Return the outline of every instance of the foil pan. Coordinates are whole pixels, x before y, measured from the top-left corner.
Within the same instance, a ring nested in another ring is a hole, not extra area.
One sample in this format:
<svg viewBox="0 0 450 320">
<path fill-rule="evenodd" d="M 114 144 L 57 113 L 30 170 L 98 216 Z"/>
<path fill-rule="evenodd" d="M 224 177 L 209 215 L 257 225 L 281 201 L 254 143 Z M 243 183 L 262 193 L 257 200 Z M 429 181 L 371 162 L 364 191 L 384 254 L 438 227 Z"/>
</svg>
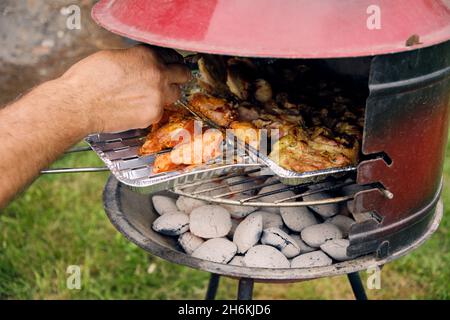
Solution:
<svg viewBox="0 0 450 320">
<path fill-rule="evenodd" d="M 87 137 L 86 141 L 108 168 L 117 180 L 135 191 L 142 193 L 147 194 L 169 189 L 179 184 L 192 183 L 201 180 L 205 180 L 213 177 L 227 174 L 247 168 L 260 167 L 260 165 L 249 158 L 244 156 L 239 157 L 242 163 L 217 163 L 203 164 L 177 171 L 154 174 L 152 170 L 153 163 L 155 159 L 155 155 L 145 156 L 139 156 L 138 151 L 148 133 L 144 130 L 132 130 L 127 132 L 108 134 L 94 134 Z"/>
<path fill-rule="evenodd" d="M 296 185 L 311 182 L 317 182 L 330 176 L 339 177 L 357 169 L 353 167 L 331 169 L 302 173 L 298 173 L 283 169 L 271 160 L 259 154 L 257 158 L 254 154 L 240 154 L 240 162 L 234 163 L 216 163 L 204 164 L 177 171 L 156 174 L 152 173 L 152 166 L 156 155 L 144 156 L 139 156 L 138 151 L 148 133 L 144 130 L 132 130 L 127 132 L 108 134 L 94 134 L 87 137 L 86 141 L 117 179 L 122 183 L 135 191 L 146 194 L 152 193 L 173 188 L 177 185 L 196 182 L 218 176 L 232 173 L 248 168 L 262 168 L 261 175 L 277 175 L 282 183 L 288 185 Z"/>
<path fill-rule="evenodd" d="M 296 185 L 303 184 L 309 182 L 318 182 L 327 178 L 327 177 L 331 177 L 340 178 L 348 173 L 356 171 L 356 167 L 352 166 L 337 168 L 331 168 L 314 171 L 300 173 L 293 171 L 285 169 L 272 160 L 268 157 L 262 154 L 258 154 L 258 162 L 268 167 L 274 176 L 275 174 L 283 184 L 288 185 Z"/>
<path fill-rule="evenodd" d="M 237 141 L 238 149 L 244 149 L 249 157 L 262 165 L 266 166 L 270 173 L 270 175 L 274 175 L 278 177 L 281 182 L 286 185 L 298 185 L 310 182 L 318 182 L 327 178 L 328 177 L 332 177 L 339 178 L 351 172 L 356 172 L 356 166 L 351 166 L 336 168 L 332 168 L 300 173 L 290 170 L 288 170 L 282 167 L 263 153 L 258 151 L 250 145 L 242 142 L 243 141 Z"/>
</svg>

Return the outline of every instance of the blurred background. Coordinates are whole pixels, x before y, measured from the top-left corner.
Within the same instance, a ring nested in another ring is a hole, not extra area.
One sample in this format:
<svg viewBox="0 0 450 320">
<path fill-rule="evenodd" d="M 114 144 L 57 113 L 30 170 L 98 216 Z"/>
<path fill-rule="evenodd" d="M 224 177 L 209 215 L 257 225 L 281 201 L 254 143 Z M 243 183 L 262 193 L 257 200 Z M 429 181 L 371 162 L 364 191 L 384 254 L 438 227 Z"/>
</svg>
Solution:
<svg viewBox="0 0 450 320">
<path fill-rule="evenodd" d="M 92 173 L 74 175 L 42 176 L 7 208 L 0 213 L 0 299 L 203 299 L 209 277 L 207 273 L 172 264 L 151 256 L 128 241 L 112 227 L 103 211 L 101 195 L 108 173 Z M 125 47 L 126 43 L 123 39 L 97 27 L 90 18 L 90 10 L 95 1 L 91 0 L 72 1 L 54 0 L 0 0 L 0 107 L 12 101 L 37 84 L 58 76 L 75 62 L 99 49 Z M 411 254 L 384 267 L 381 276 L 381 290 L 368 290 L 369 299 L 450 299 L 450 144 L 448 144 L 444 173 L 445 184 L 443 195 L 445 214 L 439 230 L 421 247 Z M 353 295 L 346 277 L 338 277 L 291 284 L 255 284 L 255 299 L 352 299 Z M 66 156 L 54 165 L 60 167 L 76 167 L 102 165 L 94 154 L 87 153 Z M 65 8 L 74 4 L 81 8 L 81 30 L 69 30 L 66 25 L 67 16 L 63 15 Z M 68 275 L 66 271 L 69 265 L 81 265 L 81 290 L 69 290 L 66 285 Z M 222 279 L 217 298 L 235 299 L 237 290 L 237 281 L 230 279 Z M 363 279 L 367 279 L 368 274 L 361 272 Z"/>
</svg>

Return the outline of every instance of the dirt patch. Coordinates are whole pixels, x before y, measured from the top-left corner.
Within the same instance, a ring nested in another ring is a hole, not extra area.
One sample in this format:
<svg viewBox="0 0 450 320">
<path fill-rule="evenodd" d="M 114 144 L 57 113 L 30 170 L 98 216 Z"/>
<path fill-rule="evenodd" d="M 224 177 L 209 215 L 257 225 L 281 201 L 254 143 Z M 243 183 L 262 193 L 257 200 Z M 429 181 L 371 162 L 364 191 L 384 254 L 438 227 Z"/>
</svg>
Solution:
<svg viewBox="0 0 450 320">
<path fill-rule="evenodd" d="M 63 14 L 63 9 L 75 4 L 73 0 L 55 0 L 51 1 L 39 0 L 26 0 L 22 1 L 10 0 L 1 0 L 0 5 L 0 35 L 2 50 L 0 50 L 0 106 L 12 101 L 22 93 L 42 82 L 56 77 L 64 72 L 71 64 L 100 49 L 125 47 L 124 39 L 101 28 L 94 23 L 90 15 L 91 8 L 96 1 L 92 0 L 79 0 L 77 6 L 81 9 L 81 30 L 71 30 L 67 28 L 67 16 Z"/>
</svg>

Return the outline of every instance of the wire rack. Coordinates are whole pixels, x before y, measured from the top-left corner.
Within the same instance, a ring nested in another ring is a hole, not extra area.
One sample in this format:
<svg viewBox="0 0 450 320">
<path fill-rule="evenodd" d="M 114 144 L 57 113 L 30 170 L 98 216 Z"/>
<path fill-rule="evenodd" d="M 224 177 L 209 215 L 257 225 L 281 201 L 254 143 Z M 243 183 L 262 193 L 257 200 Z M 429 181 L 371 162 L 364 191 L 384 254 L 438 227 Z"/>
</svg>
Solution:
<svg viewBox="0 0 450 320">
<path fill-rule="evenodd" d="M 323 199 L 318 200 L 304 201 L 303 198 L 316 194 L 324 193 L 339 194 L 339 190 L 344 187 L 351 186 L 357 191 L 358 186 L 353 179 L 339 180 L 334 179 L 324 181 L 319 183 L 309 182 L 304 184 L 292 186 L 284 185 L 279 181 L 270 176 L 266 175 L 263 167 L 242 172 L 232 173 L 209 179 L 176 186 L 170 190 L 179 195 L 212 203 L 243 206 L 268 207 L 287 207 L 310 206 L 322 205 L 338 203 L 348 201 L 354 198 L 354 194 L 338 195 Z M 268 196 L 279 195 L 276 200 L 267 202 Z M 207 188 L 198 188 L 210 183 L 214 183 L 218 185 Z M 239 177 L 239 180 L 230 182 L 226 180 Z M 289 193 L 288 196 L 281 196 L 288 191 L 292 191 L 296 194 Z M 262 192 L 260 191 L 269 186 L 271 190 Z M 229 190 L 230 186 L 238 190 Z"/>
</svg>

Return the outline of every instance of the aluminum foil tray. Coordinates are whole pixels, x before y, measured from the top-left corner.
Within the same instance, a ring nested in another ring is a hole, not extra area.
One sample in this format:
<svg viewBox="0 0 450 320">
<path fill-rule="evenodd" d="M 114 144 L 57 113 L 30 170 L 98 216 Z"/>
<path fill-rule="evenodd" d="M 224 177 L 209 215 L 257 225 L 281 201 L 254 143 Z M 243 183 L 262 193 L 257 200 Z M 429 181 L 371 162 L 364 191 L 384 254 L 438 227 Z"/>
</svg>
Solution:
<svg viewBox="0 0 450 320">
<path fill-rule="evenodd" d="M 144 130 L 132 130 L 123 133 L 103 134 L 94 134 L 87 137 L 86 141 L 110 170 L 113 175 L 122 183 L 132 189 L 141 193 L 152 193 L 171 188 L 179 184 L 191 183 L 200 180 L 204 180 L 216 176 L 228 174 L 236 170 L 252 167 L 260 167 L 260 165 L 246 158 L 243 163 L 223 164 L 204 164 L 191 168 L 183 170 L 156 174 L 151 173 L 155 155 L 145 156 L 139 156 L 138 151 L 148 133 Z"/>
<path fill-rule="evenodd" d="M 257 159 L 254 154 L 241 155 L 243 162 L 228 164 L 204 164 L 177 171 L 155 174 L 151 173 L 155 155 L 145 156 L 139 156 L 138 151 L 148 133 L 144 130 L 132 130 L 127 132 L 107 134 L 94 134 L 87 137 L 86 141 L 119 181 L 132 189 L 141 193 L 151 193 L 168 189 L 180 184 L 192 183 L 199 180 L 205 180 L 216 176 L 228 174 L 244 168 L 257 167 L 268 167 L 261 170 L 261 174 L 268 175 L 274 174 L 278 176 L 281 182 L 287 185 L 297 185 L 309 182 L 317 182 L 331 176 L 339 177 L 357 169 L 353 167 L 320 170 L 312 172 L 298 173 L 283 169 L 266 157 L 260 155 Z"/>
<path fill-rule="evenodd" d="M 293 171 L 285 169 L 266 156 L 260 155 L 259 154 L 258 159 L 261 164 L 263 164 L 269 168 L 273 175 L 276 175 L 283 184 L 288 185 L 296 185 L 303 184 L 309 182 L 318 182 L 327 178 L 327 177 L 331 177 L 340 178 L 348 173 L 356 171 L 356 167 L 352 166 L 345 167 L 339 168 L 331 168 L 320 170 L 300 173 Z"/>
<path fill-rule="evenodd" d="M 239 148 L 245 150 L 248 157 L 266 167 L 271 172 L 270 174 L 277 176 L 282 183 L 286 185 L 298 185 L 310 182 L 317 182 L 325 179 L 328 177 L 340 178 L 348 173 L 356 171 L 356 166 L 351 166 L 336 168 L 332 168 L 300 173 L 290 170 L 288 170 L 280 166 L 266 155 L 260 152 L 251 146 L 242 142 L 238 141 Z"/>
</svg>

